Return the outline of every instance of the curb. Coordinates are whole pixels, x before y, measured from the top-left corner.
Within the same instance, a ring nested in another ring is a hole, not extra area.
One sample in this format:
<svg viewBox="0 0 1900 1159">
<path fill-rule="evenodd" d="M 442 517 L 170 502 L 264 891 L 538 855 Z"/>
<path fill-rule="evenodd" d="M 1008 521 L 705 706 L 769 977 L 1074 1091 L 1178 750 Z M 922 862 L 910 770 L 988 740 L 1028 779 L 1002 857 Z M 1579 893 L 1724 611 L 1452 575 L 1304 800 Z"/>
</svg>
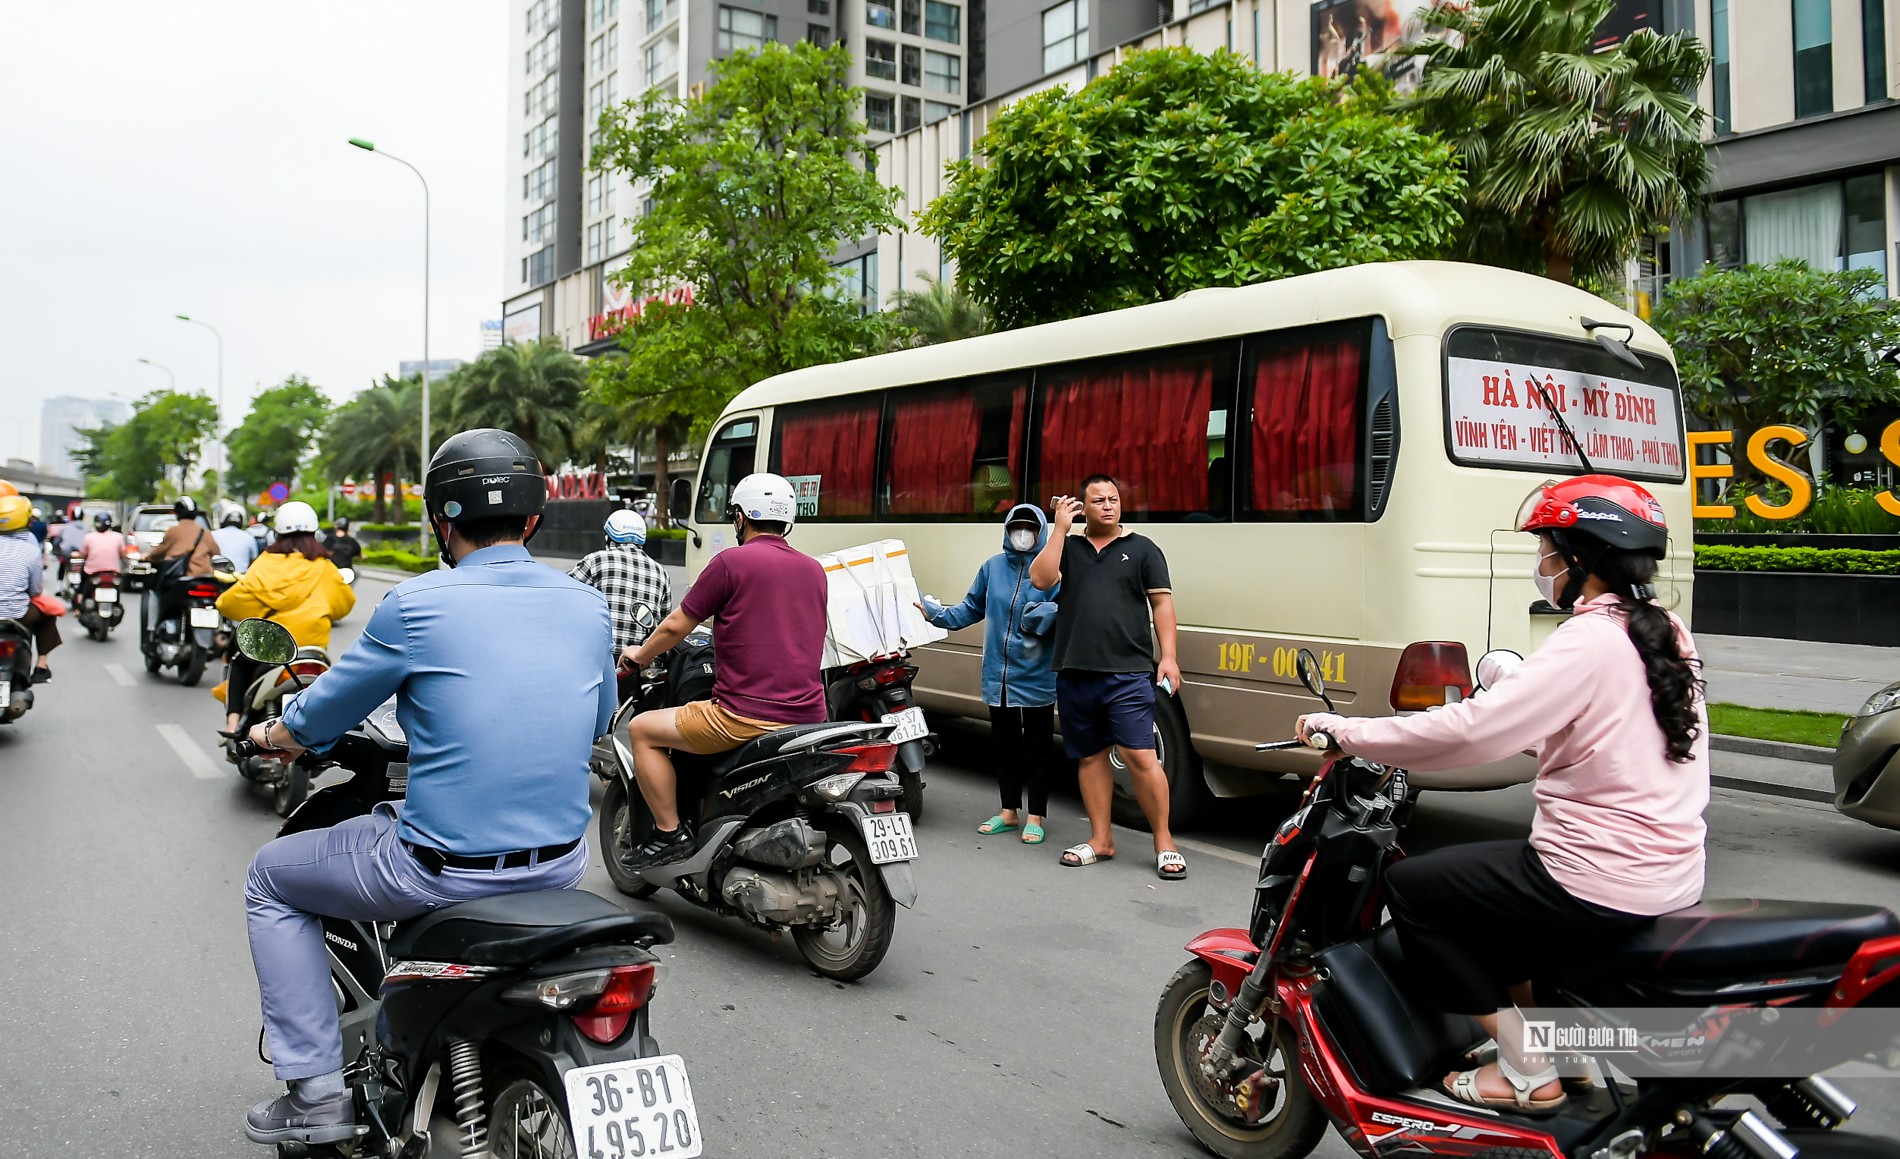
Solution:
<svg viewBox="0 0 1900 1159">
<path fill-rule="evenodd" d="M 1731 776 L 1713 775 L 1710 780 L 1713 787 L 1755 794 L 1833 805 L 1834 794 L 1827 791 Z"/>
<path fill-rule="evenodd" d="M 1831 766 L 1836 750 L 1824 747 L 1730 736 L 1711 733 L 1710 742 L 1712 749 L 1765 757 Z"/>
</svg>

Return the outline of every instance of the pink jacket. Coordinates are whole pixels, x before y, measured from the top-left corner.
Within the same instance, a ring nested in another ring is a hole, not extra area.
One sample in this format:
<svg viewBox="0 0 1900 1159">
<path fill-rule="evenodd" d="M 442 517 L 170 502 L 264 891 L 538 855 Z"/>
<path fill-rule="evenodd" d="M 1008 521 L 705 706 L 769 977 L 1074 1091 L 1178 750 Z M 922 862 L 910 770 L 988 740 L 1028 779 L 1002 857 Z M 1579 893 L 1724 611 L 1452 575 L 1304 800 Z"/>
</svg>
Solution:
<svg viewBox="0 0 1900 1159">
<path fill-rule="evenodd" d="M 1662 732 L 1655 721 L 1644 666 L 1628 635 L 1619 597 L 1606 595 L 1578 606 L 1575 616 L 1498 686 L 1456 705 L 1406 717 L 1347 718 L 1325 713 L 1309 716 L 1309 727 L 1327 733 L 1349 753 L 1405 768 L 1432 771 L 1488 763 L 1527 749 L 1537 755 L 1536 810 L 1530 840 L 1554 880 L 1582 900 L 1631 914 L 1656 915 L 1694 905 L 1703 892 L 1706 830 L 1702 817 L 1710 796 L 1706 709 L 1697 701 L 1702 728 L 1689 763 L 1669 762 Z M 1693 642 L 1678 620 L 1685 655 L 1695 658 Z"/>
</svg>

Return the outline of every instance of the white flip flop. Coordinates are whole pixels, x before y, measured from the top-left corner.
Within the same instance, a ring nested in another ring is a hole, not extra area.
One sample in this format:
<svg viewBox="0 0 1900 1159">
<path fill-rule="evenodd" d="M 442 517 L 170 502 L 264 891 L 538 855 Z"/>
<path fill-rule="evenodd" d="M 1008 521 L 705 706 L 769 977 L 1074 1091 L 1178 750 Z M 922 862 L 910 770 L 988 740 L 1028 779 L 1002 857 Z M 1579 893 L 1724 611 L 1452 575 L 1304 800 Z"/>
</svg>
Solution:
<svg viewBox="0 0 1900 1159">
<path fill-rule="evenodd" d="M 1059 857 L 1059 864 L 1065 867 L 1080 867 L 1094 864 L 1099 861 L 1105 861 L 1114 859 L 1114 854 L 1099 854 L 1089 843 L 1084 842 L 1066 849 Z M 1074 861 L 1066 860 L 1072 856 Z"/>
<path fill-rule="evenodd" d="M 1187 876 L 1187 865 L 1184 858 L 1175 850 L 1158 851 L 1156 858 L 1156 875 L 1163 880 L 1184 880 Z M 1174 872 L 1169 871 L 1170 866 L 1180 866 L 1179 870 Z"/>
</svg>

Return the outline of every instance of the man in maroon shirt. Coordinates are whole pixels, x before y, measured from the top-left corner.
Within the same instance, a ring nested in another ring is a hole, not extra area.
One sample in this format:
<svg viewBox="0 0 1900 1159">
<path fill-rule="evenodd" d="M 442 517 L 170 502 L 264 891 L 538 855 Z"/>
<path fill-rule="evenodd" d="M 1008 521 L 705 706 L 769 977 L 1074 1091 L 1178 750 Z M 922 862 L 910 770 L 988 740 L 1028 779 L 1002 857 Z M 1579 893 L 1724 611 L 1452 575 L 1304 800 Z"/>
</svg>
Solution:
<svg viewBox="0 0 1900 1159">
<path fill-rule="evenodd" d="M 724 753 L 777 728 L 824 721 L 826 708 L 820 669 L 827 624 L 828 583 L 821 564 L 791 547 L 785 540 L 797 517 L 793 485 L 779 475 L 755 474 L 743 478 L 731 493 L 728 509 L 739 545 L 715 555 L 680 604 L 643 643 L 622 653 L 637 670 L 679 643 L 704 620 L 713 619 L 716 654 L 715 686 L 711 699 L 639 714 L 628 724 L 637 782 L 654 820 L 652 836 L 626 858 L 627 868 L 638 869 L 680 860 L 693 850 L 692 834 L 677 812 L 677 779 L 668 749 L 704 754 Z"/>
</svg>

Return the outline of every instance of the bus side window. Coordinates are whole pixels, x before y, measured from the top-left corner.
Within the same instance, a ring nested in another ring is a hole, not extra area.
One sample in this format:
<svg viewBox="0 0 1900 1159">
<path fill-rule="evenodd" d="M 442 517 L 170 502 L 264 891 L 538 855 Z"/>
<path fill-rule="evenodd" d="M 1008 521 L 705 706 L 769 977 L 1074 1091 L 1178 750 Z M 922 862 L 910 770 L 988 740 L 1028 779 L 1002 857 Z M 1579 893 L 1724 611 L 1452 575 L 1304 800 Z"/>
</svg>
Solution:
<svg viewBox="0 0 1900 1159">
<path fill-rule="evenodd" d="M 1246 435 L 1251 447 L 1245 505 L 1253 517 L 1286 520 L 1357 520 L 1365 518 L 1365 454 L 1362 446 L 1370 325 L 1364 320 L 1263 334 L 1250 339 L 1243 393 L 1250 418 Z"/>
<path fill-rule="evenodd" d="M 891 392 L 879 490 L 885 515 L 968 520 L 991 519 L 1006 513 L 1016 501 L 1033 501 L 1022 492 L 1021 447 L 1027 395 L 1027 375 L 1017 375 L 1013 381 L 946 384 L 902 389 Z"/>
<path fill-rule="evenodd" d="M 878 431 L 883 399 L 882 393 L 873 392 L 778 408 L 775 413 L 772 470 L 790 479 L 800 490 L 801 517 L 862 520 L 870 517 Z M 806 496 L 811 496 L 808 510 Z"/>
<path fill-rule="evenodd" d="M 718 524 L 726 521 L 727 498 L 736 483 L 755 470 L 758 418 L 747 417 L 729 422 L 717 432 L 709 444 L 700 477 L 700 486 L 695 518 L 700 524 Z"/>
</svg>

